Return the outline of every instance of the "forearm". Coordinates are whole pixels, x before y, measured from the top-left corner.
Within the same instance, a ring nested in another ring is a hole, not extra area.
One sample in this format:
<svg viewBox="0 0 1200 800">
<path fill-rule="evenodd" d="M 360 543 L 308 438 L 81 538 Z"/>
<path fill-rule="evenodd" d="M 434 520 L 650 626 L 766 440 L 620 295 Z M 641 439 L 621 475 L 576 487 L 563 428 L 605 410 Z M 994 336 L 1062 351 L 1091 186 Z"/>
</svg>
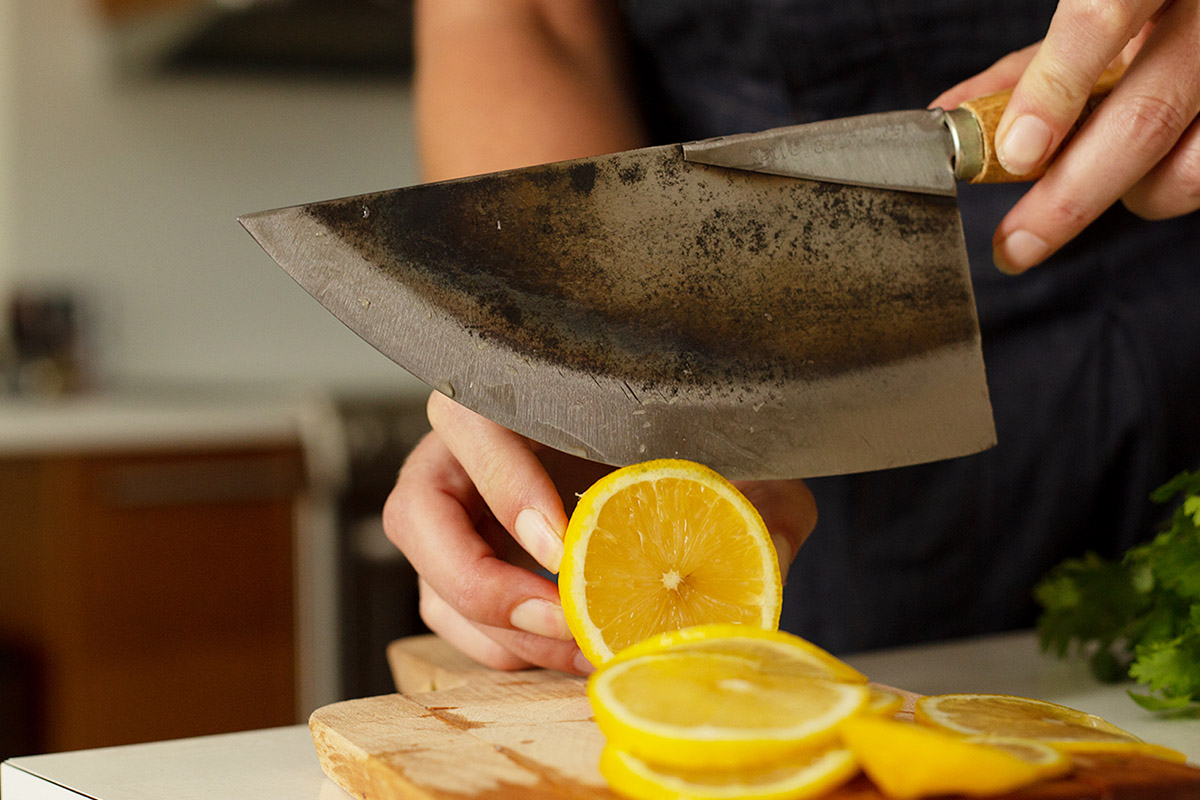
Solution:
<svg viewBox="0 0 1200 800">
<path fill-rule="evenodd" d="M 418 63 L 415 84 L 419 153 L 425 180 L 435 180 L 632 148 L 647 143 L 629 81 L 627 61 L 612 0 L 417 0 L 415 42 Z"/>
</svg>

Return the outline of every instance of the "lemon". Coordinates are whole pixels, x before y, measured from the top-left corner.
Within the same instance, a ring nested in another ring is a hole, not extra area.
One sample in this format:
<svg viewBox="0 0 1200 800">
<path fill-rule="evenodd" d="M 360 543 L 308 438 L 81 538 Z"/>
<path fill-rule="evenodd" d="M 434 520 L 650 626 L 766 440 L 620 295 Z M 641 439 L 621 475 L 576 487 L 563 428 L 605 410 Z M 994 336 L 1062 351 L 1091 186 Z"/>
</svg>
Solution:
<svg viewBox="0 0 1200 800">
<path fill-rule="evenodd" d="M 697 768 L 687 769 L 656 766 L 609 746 L 602 753 L 599 770 L 616 792 L 636 800 L 684 800 L 693 798 L 707 800 L 800 800 L 824 795 L 858 773 L 858 765 L 849 750 L 838 748 L 809 752 L 779 764 L 754 769 L 728 770 Z"/>
<path fill-rule="evenodd" d="M 1138 754 L 1182 763 L 1187 760 L 1184 754 L 1161 745 L 1151 744 L 1099 717 L 1076 709 L 1045 701 L 1006 695 L 982 694 L 950 694 L 924 697 L 917 701 L 914 717 L 917 722 L 961 734 L 995 736 L 1015 736 L 1042 741 L 1064 752 L 1083 754 Z"/>
<path fill-rule="evenodd" d="M 862 713 L 842 723 L 840 729 L 843 742 L 852 752 L 863 770 L 884 793 L 899 800 L 945 794 L 980 796 L 1005 793 L 1041 780 L 1063 774 L 1070 769 L 1070 758 L 1048 745 L 1037 741 L 1013 739 L 972 739 L 929 727 Z"/>
<path fill-rule="evenodd" d="M 806 647 L 793 646 L 790 659 L 786 646 L 777 646 L 763 654 L 761 638 L 747 637 L 709 641 L 723 645 L 712 650 L 687 646 L 615 659 L 590 677 L 587 687 L 597 725 L 613 747 L 658 766 L 721 768 L 741 768 L 767 764 L 834 742 L 837 725 L 866 705 L 870 692 L 864 684 L 840 682 L 814 676 L 826 673 L 823 665 L 814 672 L 814 659 Z"/>
<path fill-rule="evenodd" d="M 595 483 L 580 498 L 567 529 L 558 585 L 568 625 L 583 653 L 596 665 L 606 662 L 615 652 L 655 634 L 703 623 L 738 623 L 771 630 L 778 626 L 782 594 L 777 555 L 761 517 L 747 499 L 715 471 L 690 461 L 666 459 L 646 462 L 616 470 Z"/>
</svg>

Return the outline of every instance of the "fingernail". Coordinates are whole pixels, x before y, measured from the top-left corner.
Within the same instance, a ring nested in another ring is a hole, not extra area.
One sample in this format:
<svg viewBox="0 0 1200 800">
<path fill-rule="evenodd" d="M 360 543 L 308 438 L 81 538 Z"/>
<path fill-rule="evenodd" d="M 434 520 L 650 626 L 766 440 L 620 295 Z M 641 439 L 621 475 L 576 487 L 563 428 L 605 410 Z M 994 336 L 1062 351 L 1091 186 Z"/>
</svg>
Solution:
<svg viewBox="0 0 1200 800">
<path fill-rule="evenodd" d="M 578 673 L 587 675 L 595 671 L 596 667 L 586 658 L 582 652 L 578 652 L 573 659 L 573 666 Z"/>
<path fill-rule="evenodd" d="M 771 538 L 777 553 L 780 568 L 781 580 L 785 579 L 791 563 L 792 555 L 790 543 L 782 537 L 773 535 Z"/>
<path fill-rule="evenodd" d="M 517 516 L 514 522 L 514 535 L 522 546 L 540 564 L 552 573 L 558 573 L 564 551 L 562 538 L 552 527 L 544 515 L 535 508 L 530 507 L 522 510 Z"/>
<path fill-rule="evenodd" d="M 997 156 L 1002 166 L 1009 172 L 1015 175 L 1024 175 L 1038 165 L 1046 154 L 1051 144 L 1052 132 L 1045 122 L 1033 115 L 1021 115 L 1009 127 L 1002 140 L 996 146 Z"/>
<path fill-rule="evenodd" d="M 996 245 L 993 252 L 993 260 L 1000 271 L 1010 274 L 1019 274 L 1042 261 L 1048 254 L 1050 249 L 1046 242 L 1036 235 L 1026 230 L 1017 230 L 1010 234 Z"/>
<path fill-rule="evenodd" d="M 567 640 L 572 638 L 561 606 L 548 601 L 536 598 L 530 598 L 517 605 L 510 613 L 510 624 L 514 627 L 535 635 L 556 639 Z"/>
</svg>

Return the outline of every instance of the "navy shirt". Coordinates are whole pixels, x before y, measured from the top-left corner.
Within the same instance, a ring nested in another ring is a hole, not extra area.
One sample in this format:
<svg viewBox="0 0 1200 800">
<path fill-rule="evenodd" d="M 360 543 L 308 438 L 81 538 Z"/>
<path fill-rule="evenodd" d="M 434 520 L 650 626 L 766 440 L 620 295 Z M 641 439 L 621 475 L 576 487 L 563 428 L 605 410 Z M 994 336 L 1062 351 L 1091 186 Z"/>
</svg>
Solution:
<svg viewBox="0 0 1200 800">
<path fill-rule="evenodd" d="M 1179 470 L 1200 466 L 1200 214 L 1150 224 L 1115 206 L 1043 266 L 1017 278 L 998 274 L 991 262 L 992 231 L 1026 186 L 960 187 L 960 200 L 999 445 L 979 455 L 897 470 L 810 480 L 820 517 L 815 533 L 801 550 L 788 577 L 782 626 L 839 652 L 1030 626 L 1036 618 L 1031 587 L 1055 562 L 1091 549 L 1111 558 L 1154 532 L 1164 512 L 1147 501 L 1150 490 Z M 659 142 L 680 141 L 854 114 L 925 106 L 942 91 L 1043 36 L 1056 4 L 1051 0 L 838 0 L 626 0 L 622 3 L 648 119 Z"/>
</svg>

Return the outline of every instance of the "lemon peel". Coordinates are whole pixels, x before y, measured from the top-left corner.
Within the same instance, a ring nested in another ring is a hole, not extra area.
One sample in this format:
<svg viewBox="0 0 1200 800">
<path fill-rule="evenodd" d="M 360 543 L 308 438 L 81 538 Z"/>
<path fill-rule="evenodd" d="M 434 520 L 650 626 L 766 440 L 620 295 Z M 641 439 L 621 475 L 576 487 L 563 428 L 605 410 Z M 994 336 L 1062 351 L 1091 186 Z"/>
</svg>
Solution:
<svg viewBox="0 0 1200 800">
<path fill-rule="evenodd" d="M 850 683 L 867 683 L 868 677 L 818 646 L 801 637 L 783 631 L 762 629 L 751 626 L 726 623 L 714 623 L 693 626 L 652 636 L 620 651 L 613 659 L 613 663 L 645 655 L 663 653 L 729 654 L 753 660 L 764 668 L 809 673 L 812 677 Z"/>
<path fill-rule="evenodd" d="M 616 792 L 636 800 L 802 800 L 826 794 L 858 774 L 858 766 L 851 752 L 843 748 L 814 751 L 769 767 L 743 770 L 685 769 L 657 766 L 610 746 L 601 755 L 600 772 Z"/>
</svg>

